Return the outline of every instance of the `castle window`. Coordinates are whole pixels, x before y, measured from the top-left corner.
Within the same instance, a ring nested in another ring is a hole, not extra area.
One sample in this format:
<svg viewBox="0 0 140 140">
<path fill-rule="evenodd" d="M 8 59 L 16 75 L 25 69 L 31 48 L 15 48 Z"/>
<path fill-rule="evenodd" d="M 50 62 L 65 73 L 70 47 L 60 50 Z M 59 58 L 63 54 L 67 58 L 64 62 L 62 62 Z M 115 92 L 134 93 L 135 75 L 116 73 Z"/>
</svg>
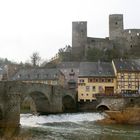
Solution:
<svg viewBox="0 0 140 140">
<path fill-rule="evenodd" d="M 91 42 L 95 42 L 96 41 L 92 39 Z"/>
<path fill-rule="evenodd" d="M 130 45 L 130 49 L 131 48 L 134 46 Z"/>
<path fill-rule="evenodd" d="M 129 34 L 131 34 L 131 30 L 129 30 Z"/>
<path fill-rule="evenodd" d="M 132 41 L 132 36 L 130 37 L 131 39 Z"/>
<path fill-rule="evenodd" d="M 139 36 L 139 33 L 137 33 L 137 36 Z"/>
<path fill-rule="evenodd" d="M 119 22 L 115 22 L 116 26 L 118 23 Z"/>
</svg>

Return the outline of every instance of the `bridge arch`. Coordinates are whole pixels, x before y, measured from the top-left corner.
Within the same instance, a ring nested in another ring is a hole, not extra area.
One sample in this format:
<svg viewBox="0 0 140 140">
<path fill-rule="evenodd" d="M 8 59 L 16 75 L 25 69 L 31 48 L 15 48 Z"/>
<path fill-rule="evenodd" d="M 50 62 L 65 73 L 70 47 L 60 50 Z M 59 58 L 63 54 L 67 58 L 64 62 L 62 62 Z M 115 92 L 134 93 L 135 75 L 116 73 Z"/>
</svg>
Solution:
<svg viewBox="0 0 140 140">
<path fill-rule="evenodd" d="M 24 97 L 22 97 L 21 105 L 23 105 L 23 104 L 28 102 L 29 108 L 31 112 L 36 113 L 44 114 L 45 113 L 49 112 L 50 106 L 50 102 L 48 96 L 44 93 L 40 91 L 31 91 L 28 93 L 24 94 Z M 27 100 L 29 99 L 30 100 L 29 103 Z"/>
<path fill-rule="evenodd" d="M 98 111 L 102 111 L 109 110 L 111 109 L 107 106 L 109 105 L 101 104 L 96 107 L 96 108 Z"/>
<path fill-rule="evenodd" d="M 76 110 L 76 103 L 72 96 L 68 95 L 66 95 L 62 97 L 62 110 L 65 112 L 75 112 Z"/>
</svg>

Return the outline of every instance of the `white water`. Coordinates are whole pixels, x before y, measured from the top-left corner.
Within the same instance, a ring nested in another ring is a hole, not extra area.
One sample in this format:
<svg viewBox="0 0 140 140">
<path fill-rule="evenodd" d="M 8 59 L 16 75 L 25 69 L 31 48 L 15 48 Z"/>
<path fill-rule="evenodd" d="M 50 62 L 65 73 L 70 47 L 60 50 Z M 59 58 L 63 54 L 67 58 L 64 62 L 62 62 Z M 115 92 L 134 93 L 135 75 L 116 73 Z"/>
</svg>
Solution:
<svg viewBox="0 0 140 140">
<path fill-rule="evenodd" d="M 50 123 L 63 122 L 72 122 L 76 123 L 81 122 L 86 122 L 84 121 L 90 122 L 98 120 L 103 119 L 103 115 L 102 115 L 98 113 L 74 113 L 72 114 L 63 114 L 55 115 L 41 116 L 37 116 L 29 114 L 21 114 L 20 120 L 20 124 L 23 126 L 38 127 L 44 124 Z"/>
</svg>

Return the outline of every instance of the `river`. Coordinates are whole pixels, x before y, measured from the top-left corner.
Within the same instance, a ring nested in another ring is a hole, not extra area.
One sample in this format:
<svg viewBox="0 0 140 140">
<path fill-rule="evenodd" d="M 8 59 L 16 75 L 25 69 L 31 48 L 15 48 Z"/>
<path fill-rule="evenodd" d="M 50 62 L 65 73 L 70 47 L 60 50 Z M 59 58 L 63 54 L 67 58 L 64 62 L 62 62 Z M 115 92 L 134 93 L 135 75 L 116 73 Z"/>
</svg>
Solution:
<svg viewBox="0 0 140 140">
<path fill-rule="evenodd" d="M 99 113 L 71 113 L 69 114 L 50 115 L 46 116 L 34 116 L 30 114 L 21 114 L 21 121 L 20 119 L 21 126 L 21 130 L 25 131 L 30 135 L 33 140 L 140 140 L 140 126 L 138 125 L 120 125 L 116 124 L 112 125 L 100 125 L 95 123 L 95 121 L 103 118 L 103 115 Z"/>
</svg>

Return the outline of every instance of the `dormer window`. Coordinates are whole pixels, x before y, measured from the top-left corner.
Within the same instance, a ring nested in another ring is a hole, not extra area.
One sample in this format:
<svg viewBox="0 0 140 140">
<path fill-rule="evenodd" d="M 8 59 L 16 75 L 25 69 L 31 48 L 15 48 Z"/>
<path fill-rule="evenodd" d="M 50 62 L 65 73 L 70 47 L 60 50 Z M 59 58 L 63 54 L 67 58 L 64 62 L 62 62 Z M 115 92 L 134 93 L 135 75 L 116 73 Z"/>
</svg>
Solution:
<svg viewBox="0 0 140 140">
<path fill-rule="evenodd" d="M 57 78 L 58 74 L 57 73 L 53 76 L 56 78 Z"/>
<path fill-rule="evenodd" d="M 37 78 L 39 78 L 39 74 L 37 74 Z"/>
<path fill-rule="evenodd" d="M 21 78 L 21 74 L 20 75 L 19 73 L 18 78 Z"/>
<path fill-rule="evenodd" d="M 30 74 L 28 74 L 27 77 L 30 78 Z"/>
</svg>

